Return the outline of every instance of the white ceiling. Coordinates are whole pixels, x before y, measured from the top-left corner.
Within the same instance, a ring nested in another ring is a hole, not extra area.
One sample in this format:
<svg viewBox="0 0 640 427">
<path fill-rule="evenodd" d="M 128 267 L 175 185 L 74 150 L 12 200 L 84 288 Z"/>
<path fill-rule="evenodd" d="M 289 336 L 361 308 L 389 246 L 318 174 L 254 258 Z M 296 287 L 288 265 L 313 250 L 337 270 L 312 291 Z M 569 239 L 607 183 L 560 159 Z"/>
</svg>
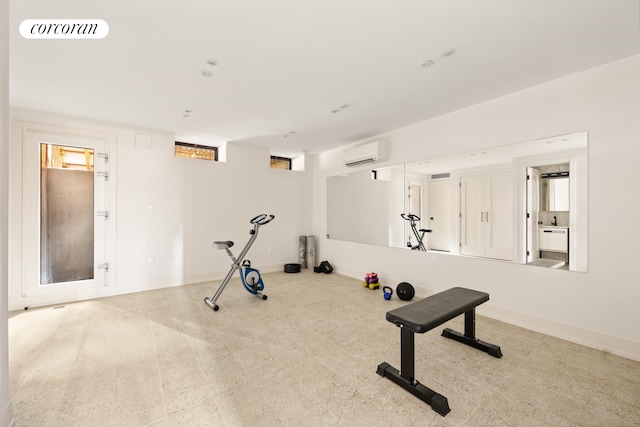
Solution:
<svg viewBox="0 0 640 427">
<path fill-rule="evenodd" d="M 173 132 L 177 140 L 215 145 L 225 141 L 270 147 L 273 154 L 291 156 L 334 148 L 625 57 L 640 53 L 640 1 L 636 0 L 283 0 L 203 0 L 163 1 L 10 0 L 10 104 L 14 106 Z M 109 24 L 109 34 L 102 40 L 37 40 L 21 38 L 18 28 L 21 21 L 36 18 L 101 18 Z M 420 66 L 426 59 L 434 62 L 429 68 Z M 181 117 L 185 109 L 193 110 L 189 118 Z M 204 77 L 201 70 L 211 70 L 214 76 Z M 217 67 L 206 64 L 210 58 L 218 61 Z M 451 49 L 456 49 L 453 56 L 442 56 Z"/>
<path fill-rule="evenodd" d="M 503 145 L 470 152 L 427 159 L 405 164 L 399 166 L 407 172 L 418 174 L 433 174 L 444 173 L 466 169 L 511 163 L 515 160 L 533 156 L 544 156 L 538 159 L 540 166 L 544 165 L 545 161 L 558 162 L 550 155 L 565 153 L 578 150 L 586 150 L 588 146 L 588 131 L 582 131 L 571 134 L 551 136 L 546 138 Z"/>
</svg>

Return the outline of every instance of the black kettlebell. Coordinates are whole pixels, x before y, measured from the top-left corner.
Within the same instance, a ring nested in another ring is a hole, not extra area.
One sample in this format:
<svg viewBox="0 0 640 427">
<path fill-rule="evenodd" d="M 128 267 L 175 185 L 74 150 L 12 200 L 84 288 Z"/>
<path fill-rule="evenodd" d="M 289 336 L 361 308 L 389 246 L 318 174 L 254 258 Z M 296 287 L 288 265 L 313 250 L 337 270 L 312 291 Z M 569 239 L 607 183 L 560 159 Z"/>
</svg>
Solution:
<svg viewBox="0 0 640 427">
<path fill-rule="evenodd" d="M 408 301 L 412 299 L 415 295 L 415 290 L 411 284 L 407 282 L 401 282 L 401 283 L 397 285 L 396 292 L 398 297 L 402 300 Z"/>
<path fill-rule="evenodd" d="M 384 286 L 383 289 L 383 295 L 385 300 L 390 300 L 393 294 L 393 289 L 388 286 Z"/>
</svg>

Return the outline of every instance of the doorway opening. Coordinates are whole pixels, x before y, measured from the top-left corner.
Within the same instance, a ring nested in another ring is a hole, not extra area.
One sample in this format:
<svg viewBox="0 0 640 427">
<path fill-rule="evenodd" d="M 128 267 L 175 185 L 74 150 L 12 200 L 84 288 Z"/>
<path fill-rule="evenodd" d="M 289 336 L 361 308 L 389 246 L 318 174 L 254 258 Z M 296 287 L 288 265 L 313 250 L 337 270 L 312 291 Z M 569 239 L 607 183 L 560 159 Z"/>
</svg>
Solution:
<svg viewBox="0 0 640 427">
<path fill-rule="evenodd" d="M 570 238 L 569 232 L 571 215 L 570 200 L 570 162 L 532 167 L 527 167 L 527 236 L 526 258 L 527 264 L 560 269 L 569 269 L 570 259 L 569 246 Z"/>
</svg>

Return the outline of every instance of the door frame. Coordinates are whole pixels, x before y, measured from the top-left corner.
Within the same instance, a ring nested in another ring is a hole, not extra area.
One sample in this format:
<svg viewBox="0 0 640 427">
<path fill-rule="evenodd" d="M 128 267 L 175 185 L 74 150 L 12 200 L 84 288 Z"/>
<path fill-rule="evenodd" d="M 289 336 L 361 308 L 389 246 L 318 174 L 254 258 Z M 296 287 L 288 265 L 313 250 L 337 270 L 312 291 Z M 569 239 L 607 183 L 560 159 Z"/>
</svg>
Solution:
<svg viewBox="0 0 640 427">
<path fill-rule="evenodd" d="M 115 284 L 116 236 L 115 154 L 116 138 L 114 134 L 84 131 L 75 129 L 14 120 L 12 124 L 13 169 L 11 173 L 14 180 L 11 213 L 16 231 L 9 236 L 12 247 L 11 273 L 12 285 L 9 290 L 9 298 L 12 306 L 36 306 L 75 301 L 112 294 L 107 288 Z M 35 133 L 53 137 L 51 143 L 58 144 L 61 138 L 67 138 L 67 142 L 59 145 L 77 145 L 77 141 L 92 141 L 102 143 L 104 150 L 98 151 L 107 154 L 109 178 L 105 185 L 103 210 L 109 211 L 109 220 L 104 222 L 103 232 L 104 234 L 103 245 L 100 249 L 104 254 L 103 261 L 96 257 L 93 263 L 98 264 L 109 263 L 108 274 L 101 269 L 96 272 L 94 265 L 94 279 L 100 275 L 104 278 L 97 284 L 87 285 L 86 281 L 81 281 L 82 286 L 75 285 L 71 282 L 61 284 L 40 286 L 40 270 L 39 223 L 34 231 L 33 224 L 39 221 L 40 190 L 39 186 L 39 149 L 37 156 L 38 161 L 37 176 L 28 176 L 27 159 L 24 152 L 28 151 L 27 142 Z M 33 190 L 34 180 L 38 182 L 37 194 L 31 198 L 31 203 L 26 202 L 30 195 L 28 189 Z M 37 212 L 33 212 L 33 198 L 37 199 Z M 34 249 L 34 238 L 38 243 Z"/>
<path fill-rule="evenodd" d="M 519 159 L 515 164 L 518 178 L 518 215 L 519 219 L 518 224 L 517 262 L 524 265 L 527 261 L 526 253 L 527 249 L 526 186 L 526 171 L 528 167 L 539 167 L 562 163 L 569 163 L 570 171 L 570 193 L 569 234 L 570 238 L 569 253 L 569 270 L 573 271 L 586 272 L 588 265 L 588 256 L 587 252 L 588 242 L 588 207 L 585 203 L 579 205 L 578 200 L 587 200 L 588 176 L 588 161 L 586 157 L 586 150 L 580 149 L 528 157 Z"/>
</svg>

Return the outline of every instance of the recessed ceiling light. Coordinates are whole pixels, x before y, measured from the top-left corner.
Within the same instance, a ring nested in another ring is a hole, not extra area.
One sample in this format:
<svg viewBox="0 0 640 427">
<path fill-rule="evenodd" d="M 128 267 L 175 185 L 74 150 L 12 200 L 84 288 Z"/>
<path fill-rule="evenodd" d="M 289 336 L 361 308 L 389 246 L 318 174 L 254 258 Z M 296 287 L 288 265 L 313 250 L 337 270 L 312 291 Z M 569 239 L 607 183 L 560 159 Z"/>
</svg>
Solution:
<svg viewBox="0 0 640 427">
<path fill-rule="evenodd" d="M 201 70 L 201 72 L 202 76 L 206 77 L 210 77 L 214 75 L 214 73 L 212 71 L 208 70 Z"/>
<path fill-rule="evenodd" d="M 207 60 L 207 64 L 211 65 L 212 66 L 216 66 L 220 63 L 215 59 L 211 58 Z"/>
<path fill-rule="evenodd" d="M 456 54 L 456 50 L 454 49 L 450 49 L 446 51 L 441 55 L 446 58 L 446 57 L 450 57 Z"/>
<path fill-rule="evenodd" d="M 430 60 L 424 60 L 420 65 L 421 67 L 426 68 L 430 67 L 434 65 L 434 61 Z"/>
<path fill-rule="evenodd" d="M 346 109 L 350 106 L 347 104 L 341 104 L 338 108 L 334 108 L 329 111 L 332 113 L 337 113 L 344 109 Z"/>
</svg>

